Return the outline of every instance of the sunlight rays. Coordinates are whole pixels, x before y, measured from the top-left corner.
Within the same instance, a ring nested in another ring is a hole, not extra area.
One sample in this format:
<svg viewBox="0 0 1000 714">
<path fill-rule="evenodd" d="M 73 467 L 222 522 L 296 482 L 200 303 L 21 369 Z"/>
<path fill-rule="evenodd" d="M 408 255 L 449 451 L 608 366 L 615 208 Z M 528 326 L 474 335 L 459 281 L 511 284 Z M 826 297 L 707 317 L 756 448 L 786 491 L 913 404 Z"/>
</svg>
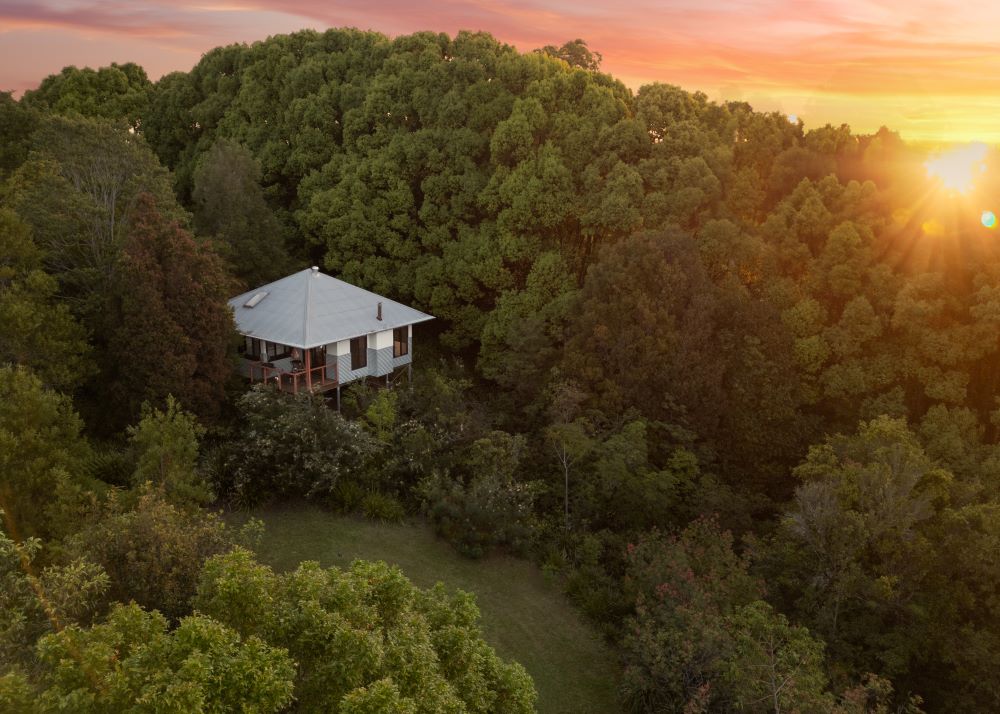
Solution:
<svg viewBox="0 0 1000 714">
<path fill-rule="evenodd" d="M 988 151 L 988 146 L 983 143 L 970 143 L 932 157 L 925 163 L 925 167 L 930 177 L 938 181 L 945 189 L 965 194 L 971 191 L 979 177 L 985 171 L 985 161 Z"/>
</svg>

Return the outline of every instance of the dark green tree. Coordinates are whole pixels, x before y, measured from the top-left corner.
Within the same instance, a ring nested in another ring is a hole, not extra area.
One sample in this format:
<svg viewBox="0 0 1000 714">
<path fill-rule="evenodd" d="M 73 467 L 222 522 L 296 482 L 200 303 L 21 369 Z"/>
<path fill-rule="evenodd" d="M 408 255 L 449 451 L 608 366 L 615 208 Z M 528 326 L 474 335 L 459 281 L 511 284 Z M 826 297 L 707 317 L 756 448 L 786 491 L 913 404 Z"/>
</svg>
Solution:
<svg viewBox="0 0 1000 714">
<path fill-rule="evenodd" d="M 195 171 L 193 193 L 195 230 L 199 236 L 212 238 L 229 264 L 235 277 L 249 287 L 265 284 L 291 272 L 291 262 L 284 246 L 283 230 L 266 202 L 259 183 L 261 175 L 259 164 L 245 148 L 222 137 L 202 157 Z"/>
<path fill-rule="evenodd" d="M 47 268 L 60 282 L 63 292 L 83 303 L 75 310 L 87 319 L 88 327 L 95 328 L 98 319 L 93 313 L 100 312 L 114 282 L 127 232 L 141 194 L 151 193 L 162 211 L 171 218 L 184 221 L 186 217 L 176 204 L 167 174 L 140 136 L 122 124 L 100 119 L 49 116 L 33 135 L 33 150 L 29 159 L 11 178 L 5 188 L 7 202 L 32 229 L 32 235 L 44 252 Z"/>
<path fill-rule="evenodd" d="M 31 143 L 30 138 L 37 125 L 38 114 L 24 105 L 24 103 L 14 100 L 11 92 L 0 92 L 0 181 L 4 180 L 26 160 Z"/>
<path fill-rule="evenodd" d="M 680 231 L 639 234 L 607 249 L 590 271 L 568 328 L 563 370 L 576 376 L 606 414 L 616 414 L 634 408 L 651 421 L 665 423 L 695 436 L 692 446 L 702 463 L 720 466 L 727 473 L 755 480 L 757 488 L 779 494 L 783 468 L 794 459 L 804 434 L 797 409 L 798 399 L 789 338 L 773 309 L 732 279 L 716 285 L 707 274 L 694 239 Z"/>
</svg>

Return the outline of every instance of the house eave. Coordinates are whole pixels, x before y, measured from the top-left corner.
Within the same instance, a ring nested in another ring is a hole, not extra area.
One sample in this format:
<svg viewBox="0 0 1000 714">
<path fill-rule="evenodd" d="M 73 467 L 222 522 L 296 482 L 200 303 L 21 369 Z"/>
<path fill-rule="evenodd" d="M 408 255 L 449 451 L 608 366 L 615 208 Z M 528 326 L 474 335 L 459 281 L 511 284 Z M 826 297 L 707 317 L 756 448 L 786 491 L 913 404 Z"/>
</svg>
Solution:
<svg viewBox="0 0 1000 714">
<path fill-rule="evenodd" d="M 319 341 L 312 341 L 301 343 L 296 343 L 274 339 L 263 334 L 259 334 L 252 332 L 247 332 L 237 331 L 241 336 L 273 342 L 295 348 L 306 350 L 360 337 L 398 328 L 427 322 L 435 319 L 435 316 L 427 315 L 421 318 L 399 324 L 387 325 L 383 328 L 347 336 L 338 336 L 333 339 L 326 339 Z"/>
</svg>

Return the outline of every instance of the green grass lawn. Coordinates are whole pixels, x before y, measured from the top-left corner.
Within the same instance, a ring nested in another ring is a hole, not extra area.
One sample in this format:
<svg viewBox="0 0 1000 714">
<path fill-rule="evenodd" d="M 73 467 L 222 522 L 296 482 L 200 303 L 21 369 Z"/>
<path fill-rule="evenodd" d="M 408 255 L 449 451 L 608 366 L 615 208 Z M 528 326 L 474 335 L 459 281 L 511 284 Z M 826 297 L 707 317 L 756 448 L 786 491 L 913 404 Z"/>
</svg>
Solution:
<svg viewBox="0 0 1000 714">
<path fill-rule="evenodd" d="M 500 556 L 477 560 L 465 559 L 423 525 L 388 525 L 332 514 L 306 504 L 265 510 L 252 514 L 266 522 L 266 533 L 260 547 L 259 558 L 279 571 L 293 568 L 302 560 L 317 560 L 324 566 L 343 566 L 355 559 L 382 560 L 399 567 L 417 586 L 428 587 L 441 580 L 446 586 L 474 593 L 481 612 L 484 636 L 503 658 L 519 661 L 533 677 L 539 695 L 538 708 L 543 714 L 619 712 L 615 697 L 617 666 L 614 654 L 568 602 L 555 583 L 548 582 L 539 569 L 528 561 Z"/>
</svg>

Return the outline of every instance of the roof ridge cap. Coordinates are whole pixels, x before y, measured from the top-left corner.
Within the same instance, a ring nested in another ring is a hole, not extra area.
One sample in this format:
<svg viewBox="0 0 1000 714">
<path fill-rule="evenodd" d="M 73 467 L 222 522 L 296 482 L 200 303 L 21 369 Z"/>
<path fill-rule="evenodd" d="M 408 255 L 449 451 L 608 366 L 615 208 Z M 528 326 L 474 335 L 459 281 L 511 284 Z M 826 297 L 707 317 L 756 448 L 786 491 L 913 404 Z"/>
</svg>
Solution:
<svg viewBox="0 0 1000 714">
<path fill-rule="evenodd" d="M 309 327 L 311 314 L 312 292 L 312 279 L 318 272 L 311 269 L 307 269 L 306 282 L 306 287 L 304 311 L 303 340 L 303 344 L 309 344 Z"/>
</svg>

